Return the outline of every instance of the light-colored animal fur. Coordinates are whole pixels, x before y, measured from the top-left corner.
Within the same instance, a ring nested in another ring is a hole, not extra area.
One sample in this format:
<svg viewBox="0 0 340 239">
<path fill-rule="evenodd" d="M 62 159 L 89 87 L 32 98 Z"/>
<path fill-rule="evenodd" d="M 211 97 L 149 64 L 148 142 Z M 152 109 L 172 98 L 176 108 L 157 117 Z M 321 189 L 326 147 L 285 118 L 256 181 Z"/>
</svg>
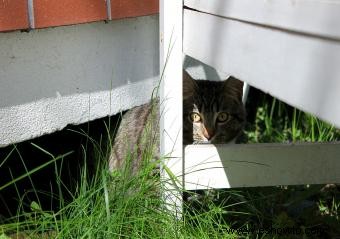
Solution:
<svg viewBox="0 0 340 239">
<path fill-rule="evenodd" d="M 131 164 L 131 168 L 134 173 L 140 165 L 143 155 L 150 154 L 157 158 L 159 145 L 159 128 L 158 124 L 159 120 L 158 105 L 157 101 L 153 101 L 143 105 L 135 107 L 127 111 L 123 116 L 113 144 L 109 160 L 109 167 L 110 171 L 121 168 L 124 164 L 125 160 L 130 160 Z"/>
</svg>

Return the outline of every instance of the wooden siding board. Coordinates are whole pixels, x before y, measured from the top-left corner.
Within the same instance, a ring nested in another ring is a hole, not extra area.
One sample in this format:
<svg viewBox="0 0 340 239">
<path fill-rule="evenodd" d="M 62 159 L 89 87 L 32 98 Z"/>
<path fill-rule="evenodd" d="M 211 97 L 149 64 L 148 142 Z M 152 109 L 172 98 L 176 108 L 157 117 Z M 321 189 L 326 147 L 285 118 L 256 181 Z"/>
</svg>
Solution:
<svg viewBox="0 0 340 239">
<path fill-rule="evenodd" d="M 185 189 L 190 190 L 213 188 L 224 188 L 247 187 L 264 186 L 287 185 L 338 183 L 340 182 L 340 143 L 301 143 L 299 144 L 272 144 L 226 145 L 190 145 L 185 148 Z"/>
<path fill-rule="evenodd" d="M 331 123 L 340 128 L 340 106 L 338 99 L 340 88 L 340 42 L 333 40 L 328 40 L 311 37 L 240 22 L 189 10 L 184 10 L 184 40 L 183 45 L 184 53 L 205 63 L 223 72 L 234 75 L 253 86 L 278 98 L 283 101 L 304 111 L 309 112 Z"/>
<path fill-rule="evenodd" d="M 160 72 L 162 79 L 160 84 L 160 154 L 165 157 L 161 166 L 162 195 L 166 202 L 167 208 L 174 213 L 175 216 L 180 217 L 182 210 L 182 200 L 181 189 L 183 186 L 183 156 L 182 133 L 182 67 L 183 63 L 182 40 L 183 0 L 160 0 L 160 7 Z M 171 169 L 171 174 L 167 169 Z"/>
<path fill-rule="evenodd" d="M 340 39 L 340 1 L 316 1 L 312 0 L 300 1 L 284 1 L 276 0 L 272 1 L 254 0 L 211 0 L 207 1 L 195 0 L 185 0 L 185 5 L 189 7 L 200 11 L 235 19 L 241 20 L 274 27 L 283 28 L 289 30 L 312 34 L 320 35 L 321 36 Z"/>
</svg>

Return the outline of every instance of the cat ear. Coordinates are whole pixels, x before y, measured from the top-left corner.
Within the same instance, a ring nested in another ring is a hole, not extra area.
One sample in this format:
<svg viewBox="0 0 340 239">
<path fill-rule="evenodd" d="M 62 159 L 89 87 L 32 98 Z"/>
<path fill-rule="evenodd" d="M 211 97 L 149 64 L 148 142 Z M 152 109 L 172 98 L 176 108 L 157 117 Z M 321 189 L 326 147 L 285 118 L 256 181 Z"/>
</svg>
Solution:
<svg viewBox="0 0 340 239">
<path fill-rule="evenodd" d="M 230 77 L 225 81 L 224 86 L 225 91 L 229 94 L 231 94 L 236 97 L 240 101 L 242 101 L 243 91 L 243 82 L 232 76 L 228 76 Z"/>
<path fill-rule="evenodd" d="M 196 84 L 193 78 L 184 70 L 183 71 L 183 98 L 186 99 L 192 96 L 193 96 L 196 86 Z"/>
</svg>

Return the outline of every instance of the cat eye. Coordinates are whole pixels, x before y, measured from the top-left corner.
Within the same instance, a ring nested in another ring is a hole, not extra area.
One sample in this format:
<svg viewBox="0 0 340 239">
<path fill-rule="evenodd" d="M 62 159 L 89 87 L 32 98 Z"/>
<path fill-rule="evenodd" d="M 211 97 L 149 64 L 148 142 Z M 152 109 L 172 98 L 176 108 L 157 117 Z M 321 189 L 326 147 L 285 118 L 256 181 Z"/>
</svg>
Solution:
<svg viewBox="0 0 340 239">
<path fill-rule="evenodd" d="M 225 122 L 229 119 L 229 115 L 225 112 L 222 112 L 218 114 L 217 118 L 217 122 L 221 122 L 219 123 Z"/>
<path fill-rule="evenodd" d="M 192 122 L 200 122 L 201 120 L 201 116 L 197 113 L 194 112 L 190 114 L 190 118 Z"/>
</svg>

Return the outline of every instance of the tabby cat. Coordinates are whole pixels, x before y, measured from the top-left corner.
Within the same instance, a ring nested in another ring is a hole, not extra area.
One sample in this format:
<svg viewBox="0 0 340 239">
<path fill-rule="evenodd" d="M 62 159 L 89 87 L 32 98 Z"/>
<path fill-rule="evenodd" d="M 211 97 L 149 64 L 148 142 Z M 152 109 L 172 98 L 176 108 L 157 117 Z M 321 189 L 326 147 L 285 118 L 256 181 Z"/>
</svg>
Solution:
<svg viewBox="0 0 340 239">
<path fill-rule="evenodd" d="M 241 134 L 245 121 L 245 110 L 242 102 L 243 82 L 231 76 L 226 81 L 193 80 L 186 71 L 183 71 L 183 145 L 209 143 L 217 144 L 228 143 L 235 140 Z M 134 161 L 132 166 L 135 171 L 138 167 L 146 148 L 152 155 L 159 155 L 158 150 L 159 141 L 158 114 L 158 103 L 152 102 L 131 109 L 122 117 L 122 121 L 117 133 L 112 150 L 109 163 L 111 171 L 122 166 L 122 164 L 127 154 L 134 158 L 139 159 Z"/>
<path fill-rule="evenodd" d="M 231 76 L 227 80 L 223 81 L 193 80 L 184 70 L 183 77 L 183 140 L 184 144 L 199 144 L 203 143 L 224 144 L 234 140 L 239 136 L 245 123 L 245 110 L 242 102 L 243 88 L 243 82 Z"/>
</svg>

